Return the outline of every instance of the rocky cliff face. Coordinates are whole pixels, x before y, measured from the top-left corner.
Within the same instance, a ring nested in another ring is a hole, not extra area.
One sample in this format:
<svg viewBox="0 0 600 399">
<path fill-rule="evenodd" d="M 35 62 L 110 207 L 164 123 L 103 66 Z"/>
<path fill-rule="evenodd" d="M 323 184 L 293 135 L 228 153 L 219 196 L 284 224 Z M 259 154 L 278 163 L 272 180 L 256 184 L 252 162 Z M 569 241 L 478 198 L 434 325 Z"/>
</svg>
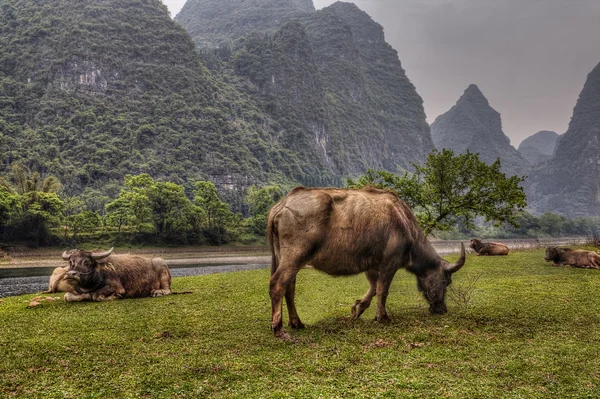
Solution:
<svg viewBox="0 0 600 399">
<path fill-rule="evenodd" d="M 567 131 L 559 140 L 556 148 L 554 157 L 544 166 L 535 170 L 530 179 L 528 186 L 528 195 L 530 204 L 536 212 L 557 211 L 568 216 L 600 216 L 600 63 L 592 71 L 588 76 L 585 84 L 574 109 L 573 115 Z"/>
<path fill-rule="evenodd" d="M 282 143 L 297 157 L 307 157 L 324 173 L 345 176 L 361 173 L 370 167 L 398 171 L 411 167 L 411 162 L 422 162 L 433 147 L 421 100 L 402 68 L 396 52 L 385 41 L 382 27 L 354 5 L 347 3 L 338 3 L 319 11 L 308 11 L 308 7 L 286 16 L 291 22 L 282 25 L 274 33 L 272 29 L 274 19 L 254 27 L 254 34 L 226 29 L 227 21 L 217 16 L 206 14 L 209 4 L 204 0 L 202 11 L 191 7 L 182 10 L 177 19 L 181 21 L 198 43 L 204 43 L 210 34 L 196 30 L 203 26 L 218 27 L 219 34 L 224 34 L 230 42 L 241 38 L 217 64 L 222 72 L 229 64 L 235 75 L 232 79 L 243 78 L 239 85 L 248 93 L 257 92 L 261 98 L 261 108 L 273 116 L 279 129 L 277 140 Z M 254 6 L 254 13 L 262 10 L 257 3 L 238 1 L 238 7 Z"/>
<path fill-rule="evenodd" d="M 518 150 L 524 158 L 528 160 L 531 165 L 538 165 L 550 159 L 554 153 L 559 136 L 556 132 L 550 131 L 540 131 L 522 141 L 519 146 Z"/>
<path fill-rule="evenodd" d="M 454 106 L 446 113 L 437 117 L 431 127 L 431 133 L 435 147 L 439 149 L 448 148 L 462 154 L 468 150 L 474 153 L 479 153 L 481 160 L 489 164 L 500 158 L 503 172 L 509 175 L 516 175 L 523 176 L 528 175 L 531 167 L 529 163 L 515 148 L 510 145 L 510 140 L 502 131 L 500 114 L 491 107 L 487 99 L 476 85 L 470 85 Z"/>
</svg>

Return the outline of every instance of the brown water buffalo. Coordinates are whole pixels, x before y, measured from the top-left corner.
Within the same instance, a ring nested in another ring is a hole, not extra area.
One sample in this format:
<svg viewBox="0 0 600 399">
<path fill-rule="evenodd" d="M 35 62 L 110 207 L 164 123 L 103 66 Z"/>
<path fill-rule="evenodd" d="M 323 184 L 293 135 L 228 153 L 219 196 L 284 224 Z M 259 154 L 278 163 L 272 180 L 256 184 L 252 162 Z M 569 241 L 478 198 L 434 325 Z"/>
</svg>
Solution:
<svg viewBox="0 0 600 399">
<path fill-rule="evenodd" d="M 508 255 L 510 249 L 504 244 L 491 242 L 485 243 L 478 239 L 471 239 L 470 243 L 470 247 L 475 251 L 478 256 L 482 256 L 489 255 L 487 256 L 504 255 Z"/>
<path fill-rule="evenodd" d="M 63 253 L 62 257 L 70 262 L 65 277 L 74 287 L 73 291 L 65 293 L 65 301 L 105 301 L 123 298 L 132 298 L 168 295 L 172 293 L 170 288 L 171 282 L 171 274 L 166 264 L 162 258 L 149 259 L 133 255 L 112 255 L 113 247 L 109 250 L 101 253 L 95 253 L 79 250 Z"/>
<path fill-rule="evenodd" d="M 54 269 L 50 279 L 47 293 L 67 292 L 75 290 L 72 284 L 74 280 L 66 279 L 65 277 L 69 267 L 58 267 Z"/>
<path fill-rule="evenodd" d="M 600 255 L 592 251 L 580 250 L 573 250 L 568 248 L 548 247 L 546 250 L 545 260 L 548 262 L 552 261 L 554 266 L 569 266 L 581 268 L 591 268 L 600 269 Z"/>
<path fill-rule="evenodd" d="M 462 244 L 460 259 L 452 265 L 439 257 L 420 228 L 410 208 L 392 193 L 372 188 L 358 190 L 297 187 L 271 209 L 268 218 L 268 236 L 272 252 L 270 295 L 272 303 L 272 328 L 276 337 L 289 338 L 282 327 L 282 298 L 285 294 L 289 317 L 289 325 L 295 328 L 303 328 L 294 303 L 296 275 L 303 266 L 308 264 L 331 275 L 350 275 L 364 272 L 370 284 L 368 292 L 352 306 L 353 318 L 358 318 L 370 305 L 372 298 L 377 295 L 376 321 L 390 320 L 385 307 L 390 284 L 397 270 L 403 268 L 416 275 L 418 288 L 430 304 L 430 312 L 442 314 L 448 311 L 445 302 L 446 287 L 451 283 L 451 275 L 465 264 L 465 250 Z"/>
</svg>

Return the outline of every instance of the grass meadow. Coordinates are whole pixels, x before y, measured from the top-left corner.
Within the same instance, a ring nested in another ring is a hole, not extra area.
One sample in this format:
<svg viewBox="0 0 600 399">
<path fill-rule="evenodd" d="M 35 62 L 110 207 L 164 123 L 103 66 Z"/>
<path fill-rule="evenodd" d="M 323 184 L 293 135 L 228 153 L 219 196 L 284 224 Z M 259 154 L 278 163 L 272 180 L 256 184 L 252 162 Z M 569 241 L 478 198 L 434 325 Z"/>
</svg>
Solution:
<svg viewBox="0 0 600 399">
<path fill-rule="evenodd" d="M 384 324 L 374 322 L 375 302 L 357 322 L 350 319 L 350 306 L 366 292 L 368 285 L 365 276 L 334 278 L 310 269 L 300 271 L 295 302 L 306 329 L 291 332 L 295 343 L 276 340 L 270 330 L 269 270 L 261 270 L 174 279 L 174 290 L 193 294 L 102 303 L 66 303 L 61 300 L 45 301 L 33 308 L 26 307 L 33 295 L 5 298 L 0 303 L 0 398 L 434 398 L 586 398 L 600 397 L 600 271 L 554 267 L 543 261 L 543 249 L 511 253 L 508 257 L 477 257 L 469 254 L 464 268 L 455 274 L 448 300 L 449 314 L 441 316 L 430 316 L 427 305 L 417 292 L 415 278 L 402 270 L 397 273 L 388 298 L 388 312 L 394 321 Z"/>
</svg>

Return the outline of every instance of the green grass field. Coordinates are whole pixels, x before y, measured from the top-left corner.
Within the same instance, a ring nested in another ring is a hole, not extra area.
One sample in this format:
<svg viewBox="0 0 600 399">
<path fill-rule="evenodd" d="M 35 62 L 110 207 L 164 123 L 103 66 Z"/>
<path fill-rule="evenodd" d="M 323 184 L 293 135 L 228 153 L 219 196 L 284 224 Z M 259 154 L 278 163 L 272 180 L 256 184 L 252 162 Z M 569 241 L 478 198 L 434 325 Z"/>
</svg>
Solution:
<svg viewBox="0 0 600 399">
<path fill-rule="evenodd" d="M 388 311 L 393 320 L 389 325 L 373 322 L 375 303 L 356 323 L 350 319 L 350 305 L 364 294 L 368 285 L 364 276 L 334 278 L 307 268 L 299 274 L 296 300 L 300 316 L 307 327 L 300 332 L 290 331 L 296 343 L 275 340 L 270 330 L 270 301 L 268 297 L 268 270 L 264 270 L 174 279 L 175 291 L 192 290 L 193 294 L 105 303 L 85 303 L 45 302 L 37 308 L 26 308 L 32 295 L 6 298 L 0 304 L 0 398 L 293 398 L 434 397 L 471 398 L 600 397 L 600 271 L 552 267 L 543 261 L 543 250 L 512 253 L 507 257 L 476 257 L 469 254 L 465 267 L 454 276 L 455 298 L 472 296 L 458 303 L 448 298 L 449 314 L 433 317 L 416 289 L 414 276 L 399 270 L 388 297 Z"/>
</svg>

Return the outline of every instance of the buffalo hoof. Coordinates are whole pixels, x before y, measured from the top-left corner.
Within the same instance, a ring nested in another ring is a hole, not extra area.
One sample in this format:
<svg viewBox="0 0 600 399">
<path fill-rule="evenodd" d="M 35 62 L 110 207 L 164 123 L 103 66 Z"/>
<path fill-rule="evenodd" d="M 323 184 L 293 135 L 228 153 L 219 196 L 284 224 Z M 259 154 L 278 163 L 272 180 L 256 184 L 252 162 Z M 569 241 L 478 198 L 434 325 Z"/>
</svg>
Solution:
<svg viewBox="0 0 600 399">
<path fill-rule="evenodd" d="M 298 319 L 296 320 L 290 320 L 288 324 L 291 328 L 298 329 L 304 329 L 305 327 L 305 325 Z"/>
<path fill-rule="evenodd" d="M 170 290 L 162 289 L 158 289 L 160 290 L 156 290 L 152 291 L 151 296 L 154 297 L 160 297 L 165 296 L 171 294 L 171 292 Z"/>
<path fill-rule="evenodd" d="M 390 322 L 391 320 L 391 319 L 388 314 L 384 314 L 382 315 L 378 315 L 375 317 L 375 321 L 380 322 Z"/>
<path fill-rule="evenodd" d="M 367 308 L 368 307 L 363 304 L 361 300 L 356 300 L 354 304 L 351 309 L 352 314 L 354 319 L 358 319 Z"/>
<path fill-rule="evenodd" d="M 431 314 L 440 314 L 438 315 L 446 314 L 447 312 L 447 308 L 445 307 L 430 307 L 429 311 L 430 311 Z"/>
</svg>

